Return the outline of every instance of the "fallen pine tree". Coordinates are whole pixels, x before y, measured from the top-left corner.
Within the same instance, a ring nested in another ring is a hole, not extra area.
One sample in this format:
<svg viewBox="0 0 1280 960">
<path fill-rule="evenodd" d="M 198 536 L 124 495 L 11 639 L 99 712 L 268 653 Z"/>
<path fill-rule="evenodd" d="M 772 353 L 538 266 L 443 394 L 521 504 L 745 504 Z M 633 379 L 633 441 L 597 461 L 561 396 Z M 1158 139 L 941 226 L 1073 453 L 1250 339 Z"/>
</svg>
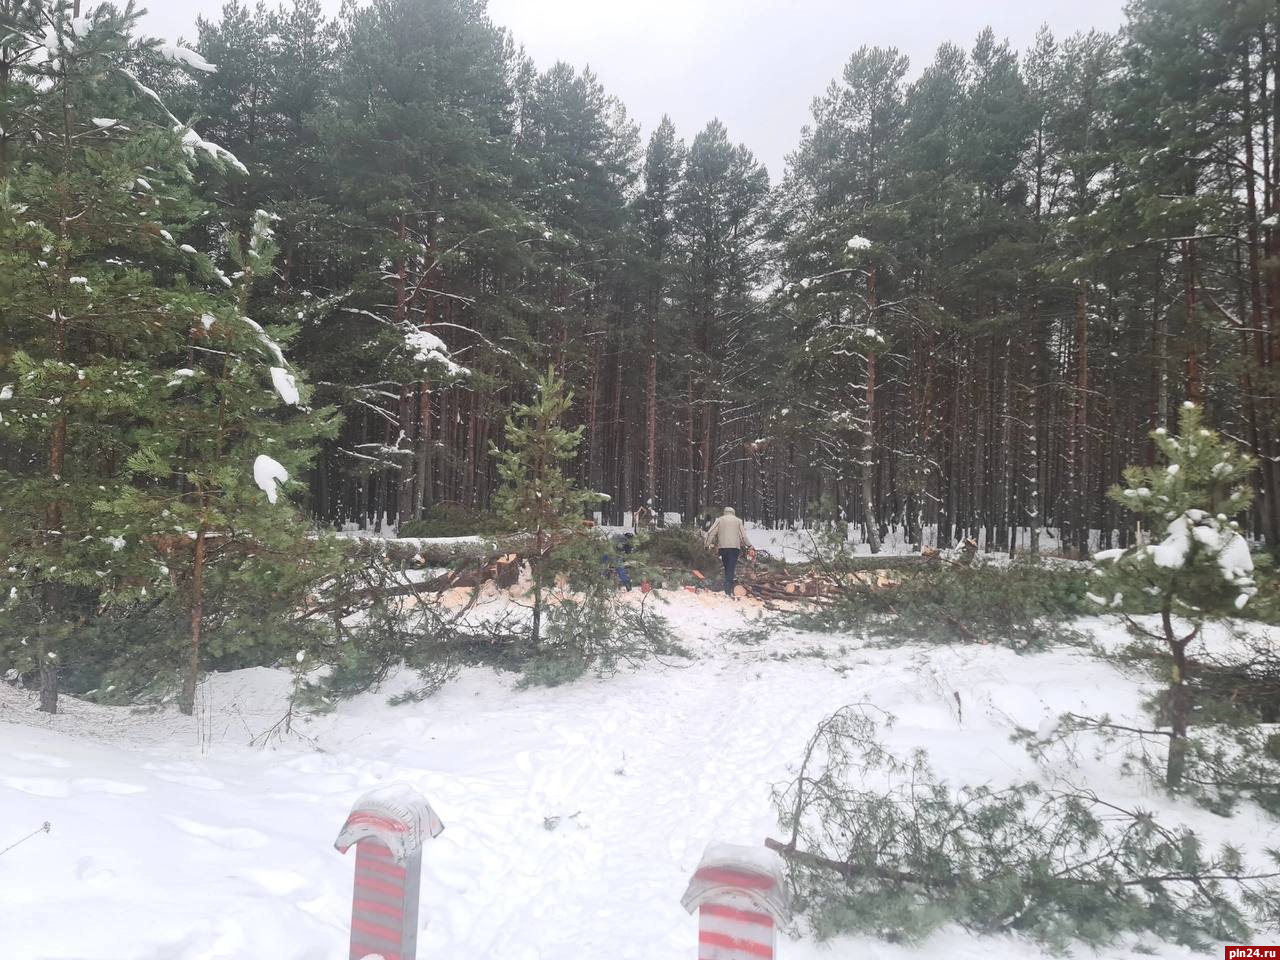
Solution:
<svg viewBox="0 0 1280 960">
<path fill-rule="evenodd" d="M 1215 850 L 1186 826 L 1166 826 L 1148 812 L 1111 803 L 1086 790 L 1048 788 L 1029 781 L 999 789 L 968 785 L 954 788 L 937 777 L 922 750 L 902 759 L 885 749 L 877 734 L 892 723 L 892 717 L 867 703 L 846 707 L 824 720 L 809 742 L 796 778 L 774 795 L 788 839 L 765 841 L 786 860 L 798 903 L 819 938 L 862 932 L 897 941 L 918 941 L 948 922 L 978 933 L 1020 932 L 1056 949 L 1067 949 L 1074 939 L 1099 947 L 1138 932 L 1201 949 L 1223 942 L 1245 943 L 1280 914 L 1280 855 L 1272 850 L 1269 869 L 1250 868 L 1239 851 L 1227 845 Z"/>
<path fill-rule="evenodd" d="M 373 536 L 345 536 L 340 541 L 344 555 L 353 558 L 380 558 L 391 561 L 430 567 L 448 566 L 464 562 L 492 562 L 502 555 L 513 554 L 526 555 L 534 549 L 534 539 L 526 534 L 499 538 L 469 537 L 447 538 L 384 538 Z M 554 542 L 561 542 L 567 538 L 567 534 Z"/>
</svg>

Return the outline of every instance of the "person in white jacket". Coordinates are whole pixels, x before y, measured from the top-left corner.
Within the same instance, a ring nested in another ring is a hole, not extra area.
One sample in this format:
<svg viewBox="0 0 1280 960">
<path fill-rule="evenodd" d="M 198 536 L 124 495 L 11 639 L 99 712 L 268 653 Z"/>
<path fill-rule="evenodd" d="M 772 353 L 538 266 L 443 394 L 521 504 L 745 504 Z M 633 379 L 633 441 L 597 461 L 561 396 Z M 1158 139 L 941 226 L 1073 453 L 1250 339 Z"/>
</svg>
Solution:
<svg viewBox="0 0 1280 960">
<path fill-rule="evenodd" d="M 724 591 L 727 596 L 734 597 L 735 574 L 737 562 L 742 551 L 752 549 L 743 521 L 737 517 L 734 508 L 726 507 L 721 517 L 717 518 L 707 531 L 704 538 L 708 549 L 718 549 L 724 569 Z"/>
</svg>

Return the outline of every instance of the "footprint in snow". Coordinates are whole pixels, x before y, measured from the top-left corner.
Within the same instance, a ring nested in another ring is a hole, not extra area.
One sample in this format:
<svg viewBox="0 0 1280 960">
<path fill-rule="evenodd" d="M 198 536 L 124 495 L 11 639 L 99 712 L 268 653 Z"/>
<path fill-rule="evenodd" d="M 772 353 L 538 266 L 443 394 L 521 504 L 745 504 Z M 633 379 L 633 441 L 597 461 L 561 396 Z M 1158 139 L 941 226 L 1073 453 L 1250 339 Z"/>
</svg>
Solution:
<svg viewBox="0 0 1280 960">
<path fill-rule="evenodd" d="M 170 816 L 166 818 L 176 827 L 183 832 L 229 850 L 244 851 L 261 848 L 269 844 L 269 838 L 260 831 L 242 827 L 219 827 Z"/>
<path fill-rule="evenodd" d="M 282 802 L 299 803 L 309 803 L 313 804 L 322 802 L 325 798 L 318 794 L 301 792 L 283 792 L 267 794 L 268 799 Z"/>
<path fill-rule="evenodd" d="M 210 777 L 193 774 L 163 774 L 157 774 L 157 778 L 166 782 L 202 790 L 221 790 L 225 788 L 225 783 Z"/>
<path fill-rule="evenodd" d="M 11 789 L 34 796 L 49 798 L 63 798 L 70 795 L 70 784 L 65 780 L 43 777 L 5 777 L 0 779 L 0 787 Z"/>
<path fill-rule="evenodd" d="M 98 861 L 91 857 L 85 856 L 77 860 L 75 870 L 75 876 L 78 881 L 101 887 L 109 886 L 115 882 L 118 874 L 108 868 L 99 865 Z"/>
<path fill-rule="evenodd" d="M 7 751 L 8 755 L 18 760 L 57 769 L 64 769 L 70 766 L 70 762 L 62 758 L 43 754 L 20 751 Z"/>
<path fill-rule="evenodd" d="M 72 787 L 75 792 L 102 793 L 117 795 L 132 795 L 146 792 L 147 788 L 139 785 L 124 782 L 94 778 L 83 778 L 72 781 Z"/>
<path fill-rule="evenodd" d="M 293 894 L 307 887 L 310 881 L 306 876 L 292 871 L 284 870 L 255 868 L 245 871 L 245 876 L 270 894 L 280 896 Z"/>
</svg>

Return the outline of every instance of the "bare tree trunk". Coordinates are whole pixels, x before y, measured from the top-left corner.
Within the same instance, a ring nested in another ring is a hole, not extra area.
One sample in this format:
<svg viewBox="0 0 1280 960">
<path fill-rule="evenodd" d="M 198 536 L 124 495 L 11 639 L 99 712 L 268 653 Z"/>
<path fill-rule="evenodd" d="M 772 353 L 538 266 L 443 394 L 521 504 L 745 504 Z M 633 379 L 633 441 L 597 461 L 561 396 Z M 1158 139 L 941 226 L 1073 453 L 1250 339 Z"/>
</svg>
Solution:
<svg viewBox="0 0 1280 960">
<path fill-rule="evenodd" d="M 1038 294 L 1033 299 L 1031 311 L 1031 336 L 1030 371 L 1024 394 L 1026 415 L 1029 422 L 1029 430 L 1026 454 L 1027 472 L 1025 479 L 1027 484 L 1024 514 L 1029 528 L 1029 550 L 1032 556 L 1039 556 L 1041 531 L 1043 524 L 1043 510 L 1040 485 L 1041 455 L 1040 439 L 1042 427 L 1040 416 L 1041 351 L 1040 338 L 1041 327 L 1040 310 L 1040 300 Z"/>
<path fill-rule="evenodd" d="M 712 501 L 712 477 L 714 466 L 714 460 L 712 439 L 713 429 L 713 403 L 704 395 L 701 436 L 699 447 L 700 465 L 700 499 L 703 504 L 710 505 Z"/>
<path fill-rule="evenodd" d="M 878 522 L 876 514 L 874 496 L 875 436 L 875 399 L 877 364 L 877 356 L 873 353 L 867 357 L 867 383 L 866 392 L 867 422 L 863 435 L 862 452 L 862 482 L 861 486 L 864 516 L 870 549 L 873 554 L 879 553 L 881 548 Z"/>
<path fill-rule="evenodd" d="M 201 651 L 201 638 L 203 622 L 203 581 L 206 558 L 206 547 L 207 527 L 202 523 L 197 532 L 194 547 L 192 574 L 192 599 L 190 611 L 190 633 L 187 664 L 183 674 L 183 683 L 178 703 L 181 714 L 189 716 L 194 713 L 195 694 L 200 671 Z"/>
<path fill-rule="evenodd" d="M 1089 417 L 1088 395 L 1089 385 L 1088 301 L 1086 283 L 1082 280 L 1077 282 L 1076 311 L 1076 393 L 1074 435 L 1075 452 L 1073 502 L 1073 516 L 1077 549 L 1081 557 L 1087 556 L 1089 548 L 1090 518 L 1088 486 L 1090 470 L 1088 429 Z"/>
<path fill-rule="evenodd" d="M 39 678 L 40 682 L 38 711 L 53 714 L 58 713 L 59 690 L 59 668 L 57 662 L 44 655 L 39 665 Z"/>
<path fill-rule="evenodd" d="M 1017 479 L 1019 445 L 1013 426 L 1012 398 L 1014 390 L 1013 383 L 1015 377 L 1012 338 L 1005 338 L 1005 378 L 1002 395 L 1002 442 L 1005 458 L 1003 476 L 1004 487 L 1001 508 L 1004 514 L 1003 522 L 1006 528 L 1008 554 L 1011 558 L 1015 556 L 1018 542 Z"/>
<path fill-rule="evenodd" d="M 415 456 L 416 490 L 416 499 L 413 512 L 415 518 L 422 518 L 433 497 L 431 418 L 431 390 L 429 381 L 424 380 L 418 386 L 418 425 Z"/>
<path fill-rule="evenodd" d="M 1157 268 L 1156 280 L 1153 290 L 1153 341 L 1152 350 L 1154 361 L 1153 377 L 1154 385 L 1153 423 L 1155 428 L 1168 428 L 1169 397 L 1168 360 L 1169 321 L 1168 312 L 1161 304 L 1159 293 L 1162 288 L 1162 270 Z M 1163 255 L 1159 266 L 1163 267 Z"/>
<path fill-rule="evenodd" d="M 697 448 L 695 426 L 696 410 L 692 371 L 687 379 L 687 402 L 686 443 L 688 459 L 688 468 L 686 478 L 686 497 L 685 512 L 689 519 L 696 520 L 699 511 L 703 506 L 697 502 Z"/>
<path fill-rule="evenodd" d="M 1180 639 L 1176 637 L 1171 617 L 1172 597 L 1167 595 L 1162 606 L 1162 625 L 1173 660 L 1169 691 L 1170 724 L 1172 733 L 1169 751 L 1166 775 L 1166 785 L 1173 790 L 1181 785 L 1185 771 L 1187 742 L 1191 709 L 1189 690 L 1186 681 L 1187 663 L 1185 653 L 1187 645 L 1196 634 Z"/>
<path fill-rule="evenodd" d="M 476 489 L 477 463 L 479 453 L 478 446 L 478 410 L 481 399 L 479 392 L 474 392 L 471 397 L 468 416 L 466 442 L 464 501 L 467 506 L 474 507 L 477 503 Z"/>
<path fill-rule="evenodd" d="M 531 561 L 531 571 L 533 579 L 534 601 L 532 614 L 531 633 L 531 646 L 536 650 L 540 643 L 540 637 L 543 601 L 543 594 L 541 580 L 541 567 L 545 546 L 545 532 L 540 526 L 536 532 L 535 556 Z"/>
<path fill-rule="evenodd" d="M 49 650 L 41 643 L 39 651 L 40 711 L 52 714 L 57 714 L 59 691 L 59 665 L 57 661 L 57 651 Z M 60 480 L 65 469 L 67 418 L 64 412 L 55 420 L 49 458 L 49 475 L 55 481 Z M 59 555 L 62 549 L 63 506 L 61 500 L 55 498 L 46 506 L 46 543 L 52 557 Z M 63 615 L 63 592 L 61 583 L 46 581 L 43 588 L 42 602 L 46 616 L 59 617 Z M 65 333 L 60 321 L 60 311 L 54 311 L 59 317 L 59 355 L 64 354 Z M 57 566 L 56 560 L 50 566 Z"/>
<path fill-rule="evenodd" d="M 1250 51 L 1247 44 L 1242 58 L 1243 120 L 1245 151 L 1245 176 L 1247 211 L 1247 251 L 1250 303 L 1250 325 L 1253 331 L 1253 357 L 1245 357 L 1246 365 L 1252 362 L 1258 366 L 1259 379 L 1264 379 L 1269 358 L 1266 346 L 1263 294 L 1259 252 L 1258 211 L 1256 191 L 1253 110 L 1251 85 Z M 1274 464 L 1268 455 L 1268 432 L 1265 427 L 1255 428 L 1258 435 L 1255 441 L 1263 496 L 1259 505 L 1267 545 L 1274 547 L 1280 544 L 1280 519 L 1276 515 L 1278 505 Z M 1247 389 L 1250 405 L 1254 405 L 1252 391 Z"/>
<path fill-rule="evenodd" d="M 625 523 L 626 512 L 635 510 L 637 506 L 633 501 L 629 437 L 626 428 L 627 420 L 625 408 L 629 399 L 624 389 L 625 373 L 623 362 L 623 344 L 619 342 L 615 354 L 613 404 L 610 428 L 613 435 L 613 452 L 614 462 L 606 475 L 611 476 L 620 494 L 618 501 L 612 505 L 616 523 Z"/>
<path fill-rule="evenodd" d="M 1198 340 L 1196 317 L 1196 249 L 1194 240 L 1182 240 L 1184 265 L 1184 297 L 1186 320 L 1186 333 L 1189 344 L 1185 362 L 1187 399 L 1198 404 L 1202 402 L 1203 394 L 1199 358 L 1196 344 Z"/>
<path fill-rule="evenodd" d="M 595 490 L 600 488 L 600 451 L 601 441 L 599 425 L 599 416 L 601 385 L 602 347 L 602 337 L 597 336 L 592 338 L 592 361 L 587 408 L 586 434 L 587 438 L 587 459 L 585 477 L 588 488 Z"/>
<path fill-rule="evenodd" d="M 665 509 L 659 502 L 657 486 L 657 395 L 658 373 L 658 321 L 656 303 L 651 309 L 649 337 L 649 354 L 646 375 L 646 442 L 644 498 L 651 501 L 650 506 L 655 513 Z"/>
<path fill-rule="evenodd" d="M 400 466 L 396 474 L 398 485 L 396 504 L 397 516 L 397 525 L 405 523 L 412 518 L 414 500 L 413 491 L 414 473 L 412 460 L 405 454 L 397 458 Z M 400 399 L 398 411 L 399 433 L 396 442 L 397 449 L 403 449 L 410 443 L 414 433 L 414 391 L 412 385 L 402 385 L 400 389 Z"/>
<path fill-rule="evenodd" d="M 873 554 L 879 553 L 881 547 L 879 525 L 875 507 L 874 486 L 876 467 L 876 437 L 875 433 L 876 415 L 877 354 L 869 351 L 867 358 L 867 379 L 865 400 L 866 410 L 866 420 L 861 449 L 861 495 L 869 547 Z M 873 264 L 868 270 L 867 281 L 868 321 L 875 325 L 878 315 L 877 267 Z"/>
</svg>

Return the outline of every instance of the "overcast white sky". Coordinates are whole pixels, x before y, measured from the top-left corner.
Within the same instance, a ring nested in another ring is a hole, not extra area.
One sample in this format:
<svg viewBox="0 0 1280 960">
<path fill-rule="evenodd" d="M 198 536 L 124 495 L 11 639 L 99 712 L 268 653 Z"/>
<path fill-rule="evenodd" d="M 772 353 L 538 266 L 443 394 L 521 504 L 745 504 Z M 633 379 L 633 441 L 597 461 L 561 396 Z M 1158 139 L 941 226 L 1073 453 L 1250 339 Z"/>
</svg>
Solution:
<svg viewBox="0 0 1280 960">
<path fill-rule="evenodd" d="M 851 53 L 862 45 L 896 46 L 911 58 L 914 72 L 924 67 L 939 44 L 949 40 L 968 47 L 981 28 L 989 24 L 1020 49 L 1028 46 L 1040 24 L 1047 23 L 1059 36 L 1091 28 L 1115 29 L 1121 22 L 1123 0 L 489 0 L 494 21 L 509 27 L 542 68 L 561 58 L 577 66 L 591 65 L 609 91 L 622 99 L 648 135 L 664 113 L 670 113 L 682 137 L 690 140 L 711 117 L 720 117 L 734 140 L 746 143 L 778 178 L 808 116 L 808 103 L 838 74 Z M 143 0 L 152 11 L 146 24 L 151 32 L 170 37 L 193 36 L 196 15 L 216 16 L 223 0 Z M 340 0 L 324 0 L 333 11 Z"/>
</svg>

